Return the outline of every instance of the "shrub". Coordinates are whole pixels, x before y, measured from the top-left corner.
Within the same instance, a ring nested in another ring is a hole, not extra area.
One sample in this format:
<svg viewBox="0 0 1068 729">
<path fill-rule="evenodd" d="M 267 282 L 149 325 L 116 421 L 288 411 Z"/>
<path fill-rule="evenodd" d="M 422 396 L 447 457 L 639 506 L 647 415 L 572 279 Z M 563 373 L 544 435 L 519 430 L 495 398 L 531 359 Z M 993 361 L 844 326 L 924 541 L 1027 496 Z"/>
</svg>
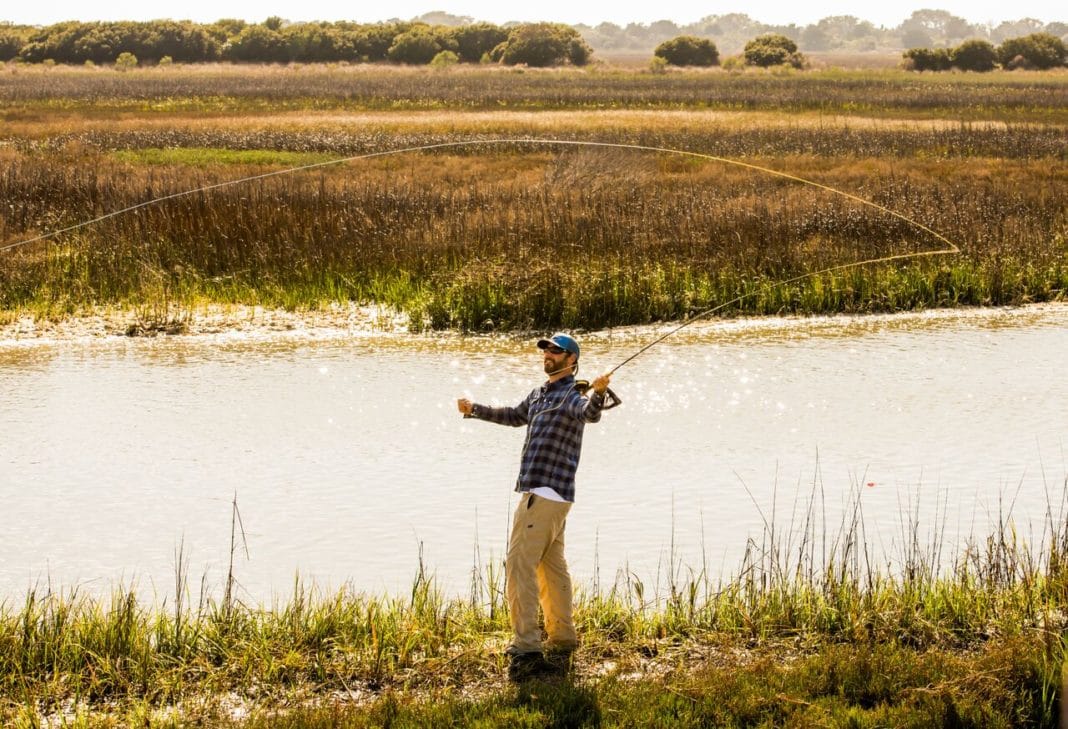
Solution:
<svg viewBox="0 0 1068 729">
<path fill-rule="evenodd" d="M 663 42 L 657 46 L 653 56 L 664 59 L 668 64 L 679 66 L 698 66 L 705 67 L 717 65 L 719 61 L 718 50 L 712 41 L 694 36 L 683 35 Z"/>
<path fill-rule="evenodd" d="M 594 51 L 576 31 L 574 35 L 569 38 L 568 43 L 567 60 L 574 66 L 584 66 L 588 64 Z"/>
<path fill-rule="evenodd" d="M 987 41 L 979 39 L 972 39 L 964 42 L 950 52 L 951 65 L 964 71 L 987 72 L 992 70 L 996 67 L 997 54 L 993 45 Z"/>
<path fill-rule="evenodd" d="M 135 55 L 129 52 L 124 52 L 119 54 L 115 61 L 116 68 L 120 70 L 126 70 L 134 68 L 138 65 L 138 61 Z"/>
<path fill-rule="evenodd" d="M 667 60 L 663 57 L 654 55 L 650 63 L 649 70 L 655 74 L 662 74 L 666 72 L 666 68 L 669 64 Z"/>
<path fill-rule="evenodd" d="M 388 60 L 397 63 L 420 65 L 429 64 L 442 50 L 449 50 L 445 45 L 444 39 L 427 26 L 417 26 L 396 36 L 387 53 Z"/>
<path fill-rule="evenodd" d="M 498 26 L 488 23 L 477 23 L 470 25 L 460 26 L 452 29 L 451 34 L 455 49 L 460 61 L 470 63 L 478 63 L 497 46 L 507 40 L 508 32 Z"/>
<path fill-rule="evenodd" d="M 722 61 L 722 68 L 727 71 L 732 72 L 738 72 L 743 70 L 745 66 L 745 61 L 744 56 L 738 55 L 728 57 Z"/>
<path fill-rule="evenodd" d="M 443 50 L 435 55 L 430 62 L 430 66 L 437 69 L 445 69 L 459 63 L 460 59 L 457 53 L 449 50 Z"/>
<path fill-rule="evenodd" d="M 1003 64 L 1004 68 L 1011 70 L 1035 70 L 1036 68 L 1029 60 L 1022 55 L 1018 55 L 1010 59 L 1008 63 Z"/>
<path fill-rule="evenodd" d="M 1030 35 L 1006 40 L 998 47 L 997 52 L 998 59 L 1003 66 L 1017 68 L 1025 66 L 1017 62 L 1017 57 L 1021 57 L 1027 66 L 1038 69 L 1047 69 L 1064 65 L 1068 56 L 1068 48 L 1060 38 L 1048 33 L 1036 33 Z"/>
<path fill-rule="evenodd" d="M 163 56 L 158 63 L 159 66 L 167 67 L 173 65 L 173 60 L 171 56 Z"/>
<path fill-rule="evenodd" d="M 776 34 L 765 34 L 751 40 L 745 45 L 744 56 L 746 63 L 753 66 L 766 67 L 781 65 L 788 65 L 798 68 L 803 68 L 805 61 L 804 56 L 798 52 L 796 43 L 784 35 Z"/>
<path fill-rule="evenodd" d="M 7 32 L 0 32 L 0 62 L 5 62 L 13 59 L 17 57 L 24 44 L 23 40 L 18 34 Z"/>
<path fill-rule="evenodd" d="M 532 23 L 518 26 L 512 29 L 506 41 L 494 48 L 491 57 L 507 65 L 523 64 L 534 67 L 545 67 L 570 63 L 577 66 L 586 65 L 593 52 L 576 30 L 566 25 L 554 23 Z"/>
<path fill-rule="evenodd" d="M 903 55 L 904 61 L 903 66 L 909 70 L 921 71 L 941 71 L 948 70 L 952 63 L 948 49 L 913 48 L 905 51 Z"/>
</svg>

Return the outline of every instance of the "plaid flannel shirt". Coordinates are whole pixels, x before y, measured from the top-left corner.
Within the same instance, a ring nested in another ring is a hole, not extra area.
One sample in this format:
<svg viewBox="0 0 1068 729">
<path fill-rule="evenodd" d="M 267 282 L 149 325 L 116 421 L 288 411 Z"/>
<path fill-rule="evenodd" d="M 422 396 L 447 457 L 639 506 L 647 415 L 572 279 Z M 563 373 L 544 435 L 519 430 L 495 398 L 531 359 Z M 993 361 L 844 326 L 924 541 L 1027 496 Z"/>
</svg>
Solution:
<svg viewBox="0 0 1068 729">
<path fill-rule="evenodd" d="M 517 427 L 523 425 L 528 426 L 516 487 L 516 492 L 525 492 L 543 486 L 553 488 L 566 502 L 573 502 L 575 495 L 575 476 L 579 460 L 585 424 L 600 421 L 604 396 L 591 391 L 589 398 L 581 396 L 574 388 L 574 377 L 570 375 L 535 389 L 517 406 L 495 408 L 477 404 L 473 405 L 472 414 L 476 418 L 503 425 Z"/>
</svg>

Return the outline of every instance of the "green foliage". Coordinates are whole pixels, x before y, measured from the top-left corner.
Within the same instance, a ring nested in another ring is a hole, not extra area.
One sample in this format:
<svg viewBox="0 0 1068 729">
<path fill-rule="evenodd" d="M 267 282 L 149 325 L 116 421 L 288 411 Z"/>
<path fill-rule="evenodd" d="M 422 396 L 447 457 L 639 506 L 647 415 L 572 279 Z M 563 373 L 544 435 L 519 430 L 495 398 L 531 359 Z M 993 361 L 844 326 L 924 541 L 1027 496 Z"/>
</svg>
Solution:
<svg viewBox="0 0 1068 729">
<path fill-rule="evenodd" d="M 162 20 L 142 23 L 128 22 L 61 23 L 37 30 L 20 51 L 19 57 L 30 62 L 38 62 L 46 58 L 52 58 L 61 63 L 81 64 L 88 60 L 100 64 L 113 63 L 122 52 L 134 53 L 141 61 L 152 63 L 167 54 L 178 62 L 200 62 L 216 60 L 219 52 L 219 43 L 204 27 L 185 22 Z"/>
<path fill-rule="evenodd" d="M 384 23 L 358 27 L 353 33 L 354 51 L 359 60 L 370 62 L 386 61 L 389 50 L 398 34 L 408 29 L 407 27 Z"/>
<path fill-rule="evenodd" d="M 490 56 L 507 65 L 516 65 L 521 64 L 533 67 L 544 67 L 560 65 L 568 63 L 579 67 L 588 63 L 592 51 L 574 28 L 558 23 L 532 23 L 517 26 L 510 31 L 507 40 L 495 48 Z"/>
<path fill-rule="evenodd" d="M 1005 68 L 1046 69 L 1063 65 L 1068 59 L 1068 49 L 1061 39 L 1046 33 L 1036 33 L 1026 36 L 1007 40 L 997 48 L 987 41 L 980 39 L 969 40 L 952 49 L 911 48 L 904 53 L 905 66 L 911 70 L 924 71 L 942 71 L 954 66 L 962 70 L 983 72 L 993 70 L 998 62 Z"/>
<path fill-rule="evenodd" d="M 905 69 L 919 71 L 941 71 L 948 70 L 953 65 L 949 49 L 911 48 L 903 53 Z"/>
<path fill-rule="evenodd" d="M 422 65 L 428 64 L 441 52 L 445 50 L 452 50 L 452 40 L 446 35 L 440 34 L 428 26 L 418 25 L 396 36 L 387 53 L 389 60 L 395 63 Z"/>
<path fill-rule="evenodd" d="M 697 66 L 704 67 L 717 65 L 719 61 L 719 55 L 715 45 L 711 40 L 689 36 L 680 36 L 662 43 L 655 49 L 654 56 L 662 58 L 669 64 L 677 66 Z"/>
<path fill-rule="evenodd" d="M 234 38 L 247 26 L 247 22 L 241 19 L 225 18 L 216 21 L 206 28 L 207 32 L 217 41 L 221 44 L 226 42 Z"/>
<path fill-rule="evenodd" d="M 22 48 L 25 44 L 25 40 L 20 34 L 0 28 L 0 62 L 6 62 L 16 58 Z"/>
<path fill-rule="evenodd" d="M 241 62 L 285 62 L 289 60 L 289 51 L 287 42 L 282 34 L 263 25 L 251 25 L 246 27 L 230 42 L 223 49 L 223 57 L 229 60 Z"/>
<path fill-rule="evenodd" d="M 500 44 L 505 42 L 508 38 L 508 32 L 501 27 L 488 23 L 477 23 L 475 24 L 458 26 L 452 29 L 451 36 L 460 61 L 467 63 L 480 63 L 485 55 L 491 52 Z"/>
<path fill-rule="evenodd" d="M 484 23 L 457 28 L 396 23 L 369 24 L 316 22 L 288 24 L 278 17 L 270 17 L 263 24 L 251 25 L 237 19 L 222 19 L 210 25 L 170 21 L 95 23 L 68 22 L 37 29 L 5 31 L 0 25 L 0 62 L 5 53 L 29 62 L 40 62 L 50 57 L 61 63 L 113 63 L 120 52 L 131 52 L 147 64 L 166 56 L 179 63 L 198 63 L 222 59 L 247 63 L 393 61 L 407 63 L 427 63 L 441 50 L 457 51 L 462 61 L 478 62 L 485 53 L 507 38 L 507 33 L 496 26 Z M 430 45 L 437 46 L 430 54 Z"/>
<path fill-rule="evenodd" d="M 120 70 L 126 70 L 136 68 L 138 64 L 138 60 L 135 55 L 129 52 L 121 52 L 116 59 L 115 66 Z"/>
<path fill-rule="evenodd" d="M 353 55 L 353 44 L 346 34 L 334 31 L 328 24 L 309 23 L 284 27 L 281 32 L 287 47 L 287 57 L 290 62 L 334 62 L 345 60 Z"/>
<path fill-rule="evenodd" d="M 1068 48 L 1060 38 L 1047 33 L 1036 33 L 1027 36 L 1005 40 L 997 49 L 998 60 L 1005 68 L 1020 68 L 1047 69 L 1065 65 L 1068 60 Z"/>
<path fill-rule="evenodd" d="M 797 68 L 802 68 L 805 63 L 805 58 L 798 50 L 796 43 L 786 36 L 779 34 L 766 34 L 757 37 L 747 43 L 744 50 L 744 57 L 747 64 L 752 66 L 765 67 L 787 65 Z"/>
<path fill-rule="evenodd" d="M 952 66 L 965 71 L 986 72 L 991 71 L 996 67 L 997 55 L 995 48 L 990 42 L 979 39 L 972 39 L 964 42 L 949 53 Z"/>
<path fill-rule="evenodd" d="M 450 50 L 443 50 L 434 56 L 430 63 L 430 67 L 437 69 L 445 69 L 453 66 L 460 62 L 458 54 Z"/>
</svg>

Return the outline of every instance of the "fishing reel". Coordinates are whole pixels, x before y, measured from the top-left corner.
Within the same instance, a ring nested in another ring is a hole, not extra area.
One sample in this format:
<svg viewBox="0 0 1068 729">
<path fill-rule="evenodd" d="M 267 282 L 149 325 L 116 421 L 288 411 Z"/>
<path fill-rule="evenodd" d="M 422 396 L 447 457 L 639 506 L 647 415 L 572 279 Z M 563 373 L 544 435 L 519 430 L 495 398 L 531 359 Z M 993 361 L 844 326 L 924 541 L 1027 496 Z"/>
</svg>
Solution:
<svg viewBox="0 0 1068 729">
<path fill-rule="evenodd" d="M 611 409 L 621 404 L 621 400 L 611 388 L 607 388 L 604 394 L 605 400 L 601 409 L 606 410 Z M 574 383 L 575 390 L 581 395 L 585 396 L 590 390 L 592 386 L 590 381 L 582 379 L 576 379 Z"/>
</svg>

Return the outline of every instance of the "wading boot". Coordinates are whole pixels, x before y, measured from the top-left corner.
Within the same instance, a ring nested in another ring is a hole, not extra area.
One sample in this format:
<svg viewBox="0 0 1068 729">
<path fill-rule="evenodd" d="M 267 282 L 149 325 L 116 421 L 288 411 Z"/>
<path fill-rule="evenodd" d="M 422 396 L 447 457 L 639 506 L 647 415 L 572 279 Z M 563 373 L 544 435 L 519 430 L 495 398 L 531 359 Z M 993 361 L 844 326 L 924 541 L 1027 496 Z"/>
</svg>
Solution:
<svg viewBox="0 0 1068 729">
<path fill-rule="evenodd" d="M 538 678 L 542 678 L 558 673 L 556 666 L 545 659 L 541 652 L 511 655 L 508 671 L 509 680 L 516 682 L 521 682 Z"/>
<path fill-rule="evenodd" d="M 575 647 L 559 647 L 557 648 L 546 648 L 544 654 L 545 660 L 552 665 L 556 673 L 560 675 L 564 675 L 569 673 L 573 670 Z"/>
</svg>

